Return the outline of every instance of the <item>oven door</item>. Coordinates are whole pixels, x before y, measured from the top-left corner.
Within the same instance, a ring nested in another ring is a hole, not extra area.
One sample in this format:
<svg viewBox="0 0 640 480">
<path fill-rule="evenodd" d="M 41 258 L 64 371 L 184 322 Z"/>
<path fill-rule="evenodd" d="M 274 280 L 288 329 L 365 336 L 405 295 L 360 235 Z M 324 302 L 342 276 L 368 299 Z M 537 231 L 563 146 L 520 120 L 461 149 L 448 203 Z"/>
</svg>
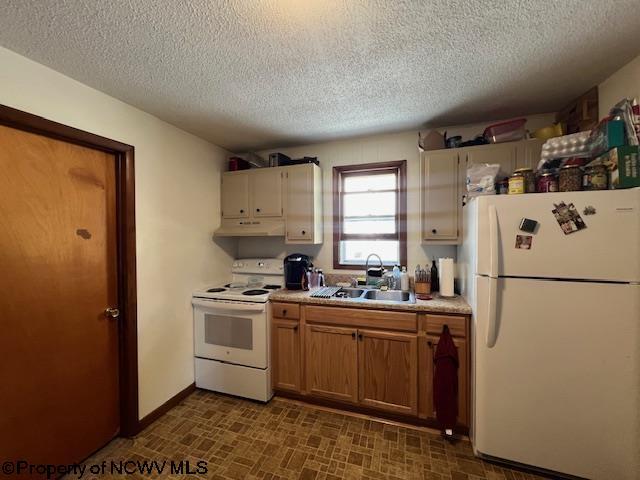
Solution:
<svg viewBox="0 0 640 480">
<path fill-rule="evenodd" d="M 194 345 L 196 357 L 216 360 L 239 365 L 264 369 L 268 367 L 267 333 L 267 307 L 265 303 L 254 303 L 232 302 L 194 298 L 192 302 L 194 309 Z"/>
</svg>

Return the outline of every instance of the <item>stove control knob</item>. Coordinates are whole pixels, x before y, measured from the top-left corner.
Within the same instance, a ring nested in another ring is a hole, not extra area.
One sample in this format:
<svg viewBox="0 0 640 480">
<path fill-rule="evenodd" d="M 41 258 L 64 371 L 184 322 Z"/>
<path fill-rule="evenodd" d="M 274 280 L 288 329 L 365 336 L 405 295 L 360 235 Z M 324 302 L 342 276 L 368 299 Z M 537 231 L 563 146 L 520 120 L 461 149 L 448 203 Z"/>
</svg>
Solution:
<svg viewBox="0 0 640 480">
<path fill-rule="evenodd" d="M 264 262 L 260 261 L 258 263 L 258 267 L 263 268 L 265 266 Z"/>
</svg>

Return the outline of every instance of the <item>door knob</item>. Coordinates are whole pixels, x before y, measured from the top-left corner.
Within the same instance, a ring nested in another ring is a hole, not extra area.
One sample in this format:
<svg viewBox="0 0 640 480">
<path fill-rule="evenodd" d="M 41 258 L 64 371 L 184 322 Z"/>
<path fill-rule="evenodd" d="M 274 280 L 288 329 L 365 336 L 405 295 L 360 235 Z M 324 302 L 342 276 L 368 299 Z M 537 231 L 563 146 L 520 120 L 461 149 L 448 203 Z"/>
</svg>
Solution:
<svg viewBox="0 0 640 480">
<path fill-rule="evenodd" d="M 112 318 L 118 318 L 120 313 L 118 308 L 112 308 L 110 307 L 105 309 L 105 316 Z"/>
</svg>

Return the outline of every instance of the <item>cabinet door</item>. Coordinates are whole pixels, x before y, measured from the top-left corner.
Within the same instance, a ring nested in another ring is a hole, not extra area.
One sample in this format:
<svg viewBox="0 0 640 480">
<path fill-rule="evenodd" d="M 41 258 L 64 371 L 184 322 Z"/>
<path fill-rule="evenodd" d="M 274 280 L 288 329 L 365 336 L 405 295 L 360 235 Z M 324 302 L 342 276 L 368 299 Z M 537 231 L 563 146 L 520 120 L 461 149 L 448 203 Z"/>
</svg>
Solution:
<svg viewBox="0 0 640 480">
<path fill-rule="evenodd" d="M 251 172 L 250 179 L 252 201 L 252 213 L 254 217 L 280 217 L 283 215 L 282 194 L 282 169 L 262 168 Z"/>
<path fill-rule="evenodd" d="M 467 165 L 484 163 L 500 165 L 499 179 L 509 176 L 516 169 L 516 142 L 472 147 L 465 149 L 466 155 Z"/>
<path fill-rule="evenodd" d="M 305 332 L 305 346 L 306 390 L 308 394 L 341 401 L 356 403 L 358 398 L 357 351 L 356 329 L 307 325 Z"/>
<path fill-rule="evenodd" d="M 458 154 L 454 149 L 434 152 L 426 152 L 423 157 L 423 181 L 422 186 L 423 198 L 422 223 L 424 240 L 456 240 L 458 236 L 458 219 L 460 203 L 458 193 L 459 187 L 458 164 Z"/>
<path fill-rule="evenodd" d="M 359 382 L 359 404 L 392 412 L 415 415 L 417 411 L 417 335 L 363 330 L 358 330 Z"/>
<path fill-rule="evenodd" d="M 273 388 L 276 389 L 300 392 L 301 388 L 301 373 L 300 340 L 299 326 L 298 321 L 276 318 L 272 318 L 272 374 Z"/>
<path fill-rule="evenodd" d="M 434 356 L 439 337 L 435 336 L 420 337 L 420 342 L 423 342 L 420 349 L 420 355 L 425 357 L 420 359 L 424 369 L 422 373 L 425 377 L 424 388 L 422 388 L 419 394 L 421 398 L 420 405 L 424 404 L 424 412 L 420 411 L 422 418 L 422 412 L 426 418 L 435 418 L 435 413 L 433 397 L 434 361 Z M 458 425 L 469 426 L 469 367 L 467 353 L 467 343 L 465 339 L 453 338 L 453 340 L 458 352 L 459 365 L 458 374 Z"/>
<path fill-rule="evenodd" d="M 313 238 L 314 206 L 314 195 L 313 174 L 312 165 L 303 165 L 287 169 L 286 176 L 286 241 L 309 241 Z"/>
<path fill-rule="evenodd" d="M 516 168 L 532 168 L 535 170 L 541 158 L 542 146 L 545 141 L 538 139 L 531 139 L 520 142 L 518 142 L 516 148 Z"/>
<path fill-rule="evenodd" d="M 226 174 L 222 174 L 221 202 L 222 200 L 222 218 L 247 218 L 249 215 L 249 175 L 247 171 L 242 173 Z"/>
</svg>

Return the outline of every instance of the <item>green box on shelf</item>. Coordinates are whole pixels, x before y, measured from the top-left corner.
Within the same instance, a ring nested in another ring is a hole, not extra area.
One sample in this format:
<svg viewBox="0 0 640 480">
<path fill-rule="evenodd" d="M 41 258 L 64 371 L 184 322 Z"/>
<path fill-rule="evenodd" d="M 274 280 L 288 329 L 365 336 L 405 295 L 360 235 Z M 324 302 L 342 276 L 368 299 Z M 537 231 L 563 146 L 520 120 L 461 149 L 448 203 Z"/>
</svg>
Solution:
<svg viewBox="0 0 640 480">
<path fill-rule="evenodd" d="M 610 175 L 612 188 L 628 188 L 640 186 L 640 147 L 636 146 L 623 146 L 612 149 L 601 156 L 603 163 L 608 164 L 611 171 Z"/>
<path fill-rule="evenodd" d="M 611 120 L 601 122 L 594 130 L 591 135 L 592 139 L 592 156 L 598 156 L 603 154 L 614 148 L 626 145 L 626 137 L 624 121 L 620 120 Z"/>
</svg>

